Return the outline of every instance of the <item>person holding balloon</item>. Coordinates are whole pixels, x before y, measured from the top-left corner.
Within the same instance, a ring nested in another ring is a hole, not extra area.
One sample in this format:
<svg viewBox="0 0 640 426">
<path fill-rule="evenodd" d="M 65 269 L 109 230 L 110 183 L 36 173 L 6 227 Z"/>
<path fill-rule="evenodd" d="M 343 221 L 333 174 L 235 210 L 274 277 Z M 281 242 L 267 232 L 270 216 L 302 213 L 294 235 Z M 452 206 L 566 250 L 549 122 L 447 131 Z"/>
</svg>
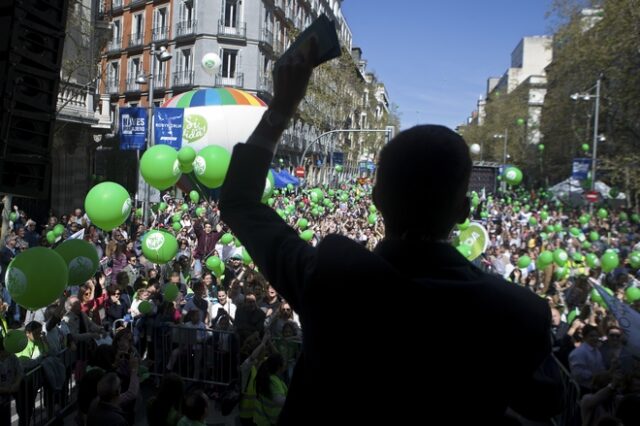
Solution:
<svg viewBox="0 0 640 426">
<path fill-rule="evenodd" d="M 313 248 L 271 208 L 261 202 L 266 176 L 280 137 L 296 114 L 315 65 L 319 62 L 314 38 L 274 69 L 274 96 L 265 114 L 245 144 L 236 144 L 221 192 L 220 207 L 222 218 L 243 243 L 268 281 L 299 315 L 303 326 L 303 351 L 294 371 L 288 396 L 278 421 L 278 425 L 331 424 L 339 411 L 342 423 L 415 423 L 415 407 L 445 413 L 449 424 L 501 424 L 507 408 L 540 420 L 557 412 L 558 388 L 546 388 L 534 379 L 534 373 L 550 353 L 549 331 L 551 316 L 547 303 L 530 291 L 480 271 L 446 241 L 455 224 L 464 222 L 471 208 L 467 193 L 472 165 L 468 147 L 461 136 L 444 126 L 420 125 L 399 133 L 380 153 L 373 193 L 374 202 L 384 221 L 386 234 L 373 253 L 356 242 L 338 235 L 328 235 Z M 379 304 L 379 295 L 391 292 L 409 295 L 402 301 L 403 327 L 397 327 L 397 321 L 371 323 L 370 308 Z M 338 315 L 325 314 L 327 288 L 340 292 L 342 299 L 356 302 Z M 491 392 L 476 392 L 460 410 L 459 386 L 491 383 Z M 394 374 L 385 376 L 385 387 L 394 391 L 380 392 L 378 373 L 381 358 Z M 423 350 L 425 342 L 417 342 L 417 336 L 447 347 L 446 351 Z M 381 344 L 381 336 L 393 336 L 395 342 L 413 342 L 402 351 L 395 345 Z M 469 319 L 487 325 L 478 333 L 469 329 Z M 368 402 L 358 410 L 353 405 L 354 393 Z M 407 353 L 416 358 L 420 367 L 407 361 Z M 332 410 L 326 410 L 326 395 L 331 395 Z M 446 327 L 430 326 L 447 317 Z M 460 315 L 451 315 L 451 301 Z M 351 332 L 340 332 L 347 323 Z M 407 376 L 414 386 L 407 387 Z"/>
</svg>

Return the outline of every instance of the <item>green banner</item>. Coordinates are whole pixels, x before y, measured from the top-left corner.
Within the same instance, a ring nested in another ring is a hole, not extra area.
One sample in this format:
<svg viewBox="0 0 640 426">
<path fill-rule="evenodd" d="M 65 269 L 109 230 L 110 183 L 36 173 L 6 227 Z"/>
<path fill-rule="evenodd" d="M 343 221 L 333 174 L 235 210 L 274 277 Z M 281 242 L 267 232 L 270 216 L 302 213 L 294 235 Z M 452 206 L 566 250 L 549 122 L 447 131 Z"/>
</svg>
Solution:
<svg viewBox="0 0 640 426">
<path fill-rule="evenodd" d="M 469 254 L 466 256 L 468 260 L 472 261 L 485 251 L 489 243 L 489 239 L 487 231 L 481 224 L 473 222 L 469 226 L 468 228 L 460 232 L 459 237 L 459 243 L 468 245 L 471 249 Z"/>
</svg>

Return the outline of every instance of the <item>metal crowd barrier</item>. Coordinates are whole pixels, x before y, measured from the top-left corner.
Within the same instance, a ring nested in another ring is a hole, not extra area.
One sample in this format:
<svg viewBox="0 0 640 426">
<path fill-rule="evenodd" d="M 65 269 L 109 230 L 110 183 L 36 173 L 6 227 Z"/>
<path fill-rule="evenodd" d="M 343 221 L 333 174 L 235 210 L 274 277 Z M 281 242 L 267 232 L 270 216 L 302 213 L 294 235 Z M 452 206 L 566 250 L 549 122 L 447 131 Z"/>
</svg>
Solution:
<svg viewBox="0 0 640 426">
<path fill-rule="evenodd" d="M 154 346 L 153 355 L 154 366 L 152 374 L 160 376 L 167 372 L 172 371 L 181 376 L 184 380 L 213 385 L 227 385 L 234 379 L 238 377 L 238 340 L 234 332 L 194 328 L 187 325 L 165 325 L 155 329 L 152 341 Z"/>
<path fill-rule="evenodd" d="M 45 368 L 52 368 L 41 364 L 25 372 L 18 392 L 15 396 L 15 401 L 12 402 L 12 410 L 11 425 L 26 426 L 45 426 L 60 422 L 75 403 L 76 396 L 74 390 L 76 384 L 72 372 L 72 367 L 76 357 L 74 353 L 66 349 L 56 356 L 63 362 L 58 366 L 64 369 L 64 381 L 59 388 L 54 389 L 46 378 Z"/>
<path fill-rule="evenodd" d="M 560 372 L 561 381 L 564 388 L 563 396 L 564 398 L 564 410 L 552 419 L 552 423 L 557 426 L 577 426 L 581 425 L 580 412 L 580 390 L 579 386 L 572 377 L 570 372 L 565 367 L 555 356 L 552 356 Z"/>
</svg>

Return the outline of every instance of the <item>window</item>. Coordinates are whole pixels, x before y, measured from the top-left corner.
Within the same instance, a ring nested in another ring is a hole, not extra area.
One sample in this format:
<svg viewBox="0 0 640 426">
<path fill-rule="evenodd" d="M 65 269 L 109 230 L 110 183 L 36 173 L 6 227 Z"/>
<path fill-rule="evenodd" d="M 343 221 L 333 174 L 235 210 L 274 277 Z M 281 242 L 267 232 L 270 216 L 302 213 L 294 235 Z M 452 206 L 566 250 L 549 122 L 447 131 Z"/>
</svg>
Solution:
<svg viewBox="0 0 640 426">
<path fill-rule="evenodd" d="M 130 45 L 139 45 L 143 43 L 144 23 L 144 16 L 142 12 L 137 14 L 133 15 L 132 24 L 131 37 L 131 41 Z"/>
<path fill-rule="evenodd" d="M 180 22 L 187 22 L 191 23 L 193 21 L 195 14 L 193 2 L 180 1 L 180 5 L 179 14 L 179 18 Z"/>
<path fill-rule="evenodd" d="M 226 0 L 224 7 L 224 27 L 231 27 L 235 28 L 237 26 L 238 18 L 238 0 Z"/>
<path fill-rule="evenodd" d="M 151 60 L 154 60 L 155 74 L 155 78 L 156 86 L 160 88 L 165 88 L 165 81 L 167 62 L 158 61 L 155 57 Z"/>
<path fill-rule="evenodd" d="M 135 79 L 141 74 L 143 74 L 141 56 L 136 56 L 138 57 L 133 57 L 129 58 L 128 64 L 128 68 L 127 77 L 128 82 L 135 82 Z"/>
<path fill-rule="evenodd" d="M 119 90 L 119 77 L 120 67 L 119 61 L 112 61 L 107 66 L 107 74 L 106 91 L 109 93 L 117 93 Z"/>
<path fill-rule="evenodd" d="M 180 52 L 178 65 L 178 69 L 182 71 L 190 71 L 192 68 L 192 59 L 191 50 L 192 49 L 188 48 L 186 49 L 182 49 Z"/>
<path fill-rule="evenodd" d="M 168 37 L 168 7 L 159 7 L 154 9 L 153 22 L 153 40 L 166 40 Z"/>
<path fill-rule="evenodd" d="M 112 22 L 112 43 L 119 46 L 122 38 L 122 24 L 121 19 L 114 19 Z"/>
<path fill-rule="evenodd" d="M 232 78 L 236 76 L 236 72 L 238 55 L 238 50 L 224 49 L 222 51 L 222 66 L 221 73 L 222 77 L 228 78 Z"/>
</svg>

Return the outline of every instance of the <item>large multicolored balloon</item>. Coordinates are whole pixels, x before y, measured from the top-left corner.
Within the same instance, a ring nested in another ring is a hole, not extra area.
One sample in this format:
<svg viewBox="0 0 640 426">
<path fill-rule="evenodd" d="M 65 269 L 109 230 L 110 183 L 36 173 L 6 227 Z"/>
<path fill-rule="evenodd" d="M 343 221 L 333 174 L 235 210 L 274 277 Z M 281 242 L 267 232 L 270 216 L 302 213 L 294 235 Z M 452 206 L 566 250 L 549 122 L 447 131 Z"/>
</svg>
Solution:
<svg viewBox="0 0 640 426">
<path fill-rule="evenodd" d="M 123 224 L 129 216 L 131 211 L 131 200 L 126 189 L 117 183 L 111 182 L 102 182 L 91 189 L 86 196 L 84 205 L 86 213 L 93 224 L 106 231 L 109 231 Z"/>
<path fill-rule="evenodd" d="M 193 164 L 195 176 L 204 185 L 209 188 L 217 188 L 222 186 L 227 173 L 231 158 L 229 151 L 222 147 L 216 145 L 212 145 L 204 148 L 199 152 Z"/>
<path fill-rule="evenodd" d="M 164 264 L 174 258 L 178 250 L 178 244 L 176 238 L 167 232 L 156 230 L 152 230 L 143 235 L 142 240 L 142 252 L 147 259 L 153 263 Z"/>
<path fill-rule="evenodd" d="M 68 285 L 70 286 L 83 284 L 93 276 L 100 266 L 98 254 L 94 246 L 86 241 L 78 239 L 70 239 L 65 241 L 54 250 L 65 260 L 68 267 Z"/>
<path fill-rule="evenodd" d="M 10 295 L 18 304 L 30 310 L 36 310 L 52 303 L 60 296 L 66 287 L 68 278 L 68 268 L 66 262 L 56 251 L 42 247 L 35 247 L 18 254 L 10 263 L 6 272 L 5 282 Z"/>
</svg>

